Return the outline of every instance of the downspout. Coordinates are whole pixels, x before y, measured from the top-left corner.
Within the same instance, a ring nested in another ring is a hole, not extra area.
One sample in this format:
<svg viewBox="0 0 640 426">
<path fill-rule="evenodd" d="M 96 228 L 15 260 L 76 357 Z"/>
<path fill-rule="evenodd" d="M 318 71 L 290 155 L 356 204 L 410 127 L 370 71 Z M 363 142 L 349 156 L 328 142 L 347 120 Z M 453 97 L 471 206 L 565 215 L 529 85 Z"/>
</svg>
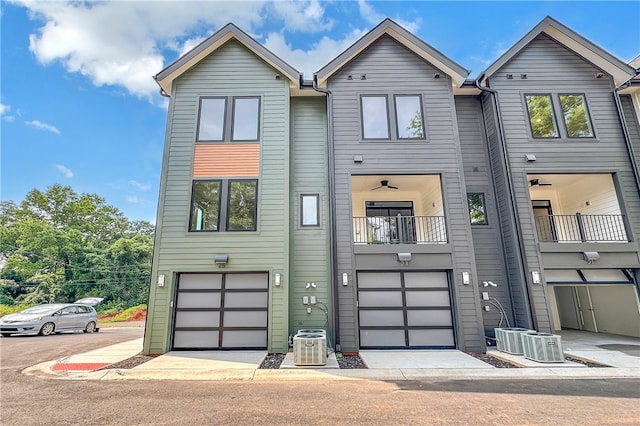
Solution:
<svg viewBox="0 0 640 426">
<path fill-rule="evenodd" d="M 334 175 L 335 171 L 334 146 L 333 132 L 332 95 L 330 90 L 318 87 L 317 82 L 317 75 L 313 75 L 312 86 L 315 91 L 326 94 L 327 98 L 327 130 L 328 172 L 328 179 L 330 207 L 330 261 L 331 279 L 333 302 L 332 318 L 334 334 L 334 350 L 339 353 L 340 349 L 339 316 L 339 300 L 336 274 L 337 260 L 337 240 L 335 222 L 336 224 L 335 193 L 335 179 Z"/>
<path fill-rule="evenodd" d="M 636 75 L 619 86 L 614 89 L 614 97 L 620 122 L 622 128 L 627 150 L 630 160 L 631 165 L 639 195 L 640 195 L 640 171 L 638 165 L 635 160 L 635 157 L 627 124 L 624 115 L 619 93 L 619 90 L 626 88 L 631 84 L 631 80 L 640 74 L 637 71 Z"/>
<path fill-rule="evenodd" d="M 480 81 L 484 78 L 484 73 L 474 81 L 475 85 L 479 90 L 490 94 L 495 108 L 498 124 L 498 135 L 502 150 L 503 161 L 505 166 L 506 180 L 509 198 L 514 217 L 514 222 L 515 230 L 518 242 L 518 254 L 523 267 L 522 276 L 526 289 L 527 303 L 529 314 L 529 319 L 534 329 L 538 329 L 536 317 L 533 312 L 533 308 L 531 302 L 532 297 L 530 293 L 526 272 L 528 269 L 526 258 L 524 254 L 525 251 L 522 239 L 521 226 L 513 188 L 512 174 L 509 159 L 507 146 L 504 134 L 504 130 L 500 105 L 498 101 L 498 92 L 494 89 L 481 85 Z"/>
</svg>

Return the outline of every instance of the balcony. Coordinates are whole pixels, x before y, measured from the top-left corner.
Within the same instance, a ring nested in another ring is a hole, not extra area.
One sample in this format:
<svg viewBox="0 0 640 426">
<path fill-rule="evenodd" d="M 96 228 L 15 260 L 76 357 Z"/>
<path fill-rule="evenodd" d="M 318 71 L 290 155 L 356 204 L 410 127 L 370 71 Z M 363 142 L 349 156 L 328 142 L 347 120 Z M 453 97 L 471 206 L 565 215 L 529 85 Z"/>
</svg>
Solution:
<svg viewBox="0 0 640 426">
<path fill-rule="evenodd" d="M 629 241 L 625 228 L 625 219 L 623 215 L 585 215 L 578 213 L 574 215 L 539 215 L 535 217 L 535 222 L 539 242 L 627 242 Z"/>
<path fill-rule="evenodd" d="M 447 236 L 444 216 L 378 216 L 374 217 L 353 217 L 354 243 L 359 244 L 442 244 L 447 243 Z"/>
</svg>

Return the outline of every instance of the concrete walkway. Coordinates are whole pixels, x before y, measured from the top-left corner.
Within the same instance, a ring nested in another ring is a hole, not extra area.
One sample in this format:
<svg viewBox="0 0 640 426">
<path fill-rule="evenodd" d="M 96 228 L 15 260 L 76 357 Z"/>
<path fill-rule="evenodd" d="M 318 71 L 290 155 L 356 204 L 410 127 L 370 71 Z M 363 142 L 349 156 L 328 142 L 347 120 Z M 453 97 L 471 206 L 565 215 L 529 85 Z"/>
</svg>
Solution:
<svg viewBox="0 0 640 426">
<path fill-rule="evenodd" d="M 506 354 L 489 349 L 488 353 L 515 363 L 524 368 L 496 368 L 463 352 L 455 350 L 362 351 L 359 354 L 368 369 L 340 369 L 334 354 L 329 355 L 326 367 L 294 367 L 292 353 L 288 354 L 280 369 L 258 369 L 266 355 L 265 351 L 179 351 L 170 352 L 130 369 L 95 370 L 137 355 L 142 351 L 142 338 L 40 364 L 26 369 L 24 373 L 41 377 L 88 380 L 345 380 L 371 379 L 376 380 L 464 379 L 581 378 L 640 378 L 640 339 L 609 335 L 576 332 L 562 333 L 564 353 L 572 357 L 610 366 L 605 368 L 588 366 L 570 361 L 559 363 L 538 363 L 519 356 Z"/>
</svg>

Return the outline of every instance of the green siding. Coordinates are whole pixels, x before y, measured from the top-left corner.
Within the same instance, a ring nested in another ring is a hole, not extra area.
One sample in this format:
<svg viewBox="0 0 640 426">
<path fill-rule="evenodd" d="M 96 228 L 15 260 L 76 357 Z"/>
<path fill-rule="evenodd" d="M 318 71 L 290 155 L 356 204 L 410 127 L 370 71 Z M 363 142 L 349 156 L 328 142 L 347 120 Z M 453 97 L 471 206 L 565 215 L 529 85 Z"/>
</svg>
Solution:
<svg viewBox="0 0 640 426">
<path fill-rule="evenodd" d="M 314 97 L 312 98 L 295 98 L 291 100 L 292 127 L 291 164 L 291 206 L 290 210 L 291 236 L 291 264 L 290 268 L 291 286 L 290 334 L 302 328 L 324 328 L 330 331 L 332 320 L 332 301 L 330 253 L 330 221 L 328 184 L 326 103 L 325 98 Z M 320 220 L 320 227 L 300 227 L 300 194 L 319 194 Z M 318 301 L 327 306 L 327 315 L 320 307 L 313 307 L 311 314 L 307 313 L 306 307 L 302 302 L 303 295 L 316 296 Z M 306 289 L 306 282 L 313 282 L 318 287 Z M 333 332 L 329 332 L 332 340 Z"/>
<path fill-rule="evenodd" d="M 238 42 L 229 41 L 174 81 L 168 117 L 167 140 L 163 165 L 149 307 L 150 315 L 145 336 L 145 352 L 162 353 L 168 350 L 171 331 L 170 323 L 175 280 L 171 278 L 162 289 L 156 285 L 158 271 L 195 272 L 268 271 L 272 282 L 274 273 L 283 273 L 283 284 L 279 287 L 270 286 L 269 303 L 269 351 L 285 351 L 288 346 L 288 303 L 289 211 L 288 207 L 289 185 L 289 81 L 274 78 L 279 73 Z M 188 233 L 194 145 L 196 137 L 199 96 L 224 96 L 261 96 L 261 152 L 258 197 L 257 232 Z M 214 255 L 223 253 L 229 255 L 229 262 L 225 269 L 220 269 L 213 264 Z"/>
</svg>

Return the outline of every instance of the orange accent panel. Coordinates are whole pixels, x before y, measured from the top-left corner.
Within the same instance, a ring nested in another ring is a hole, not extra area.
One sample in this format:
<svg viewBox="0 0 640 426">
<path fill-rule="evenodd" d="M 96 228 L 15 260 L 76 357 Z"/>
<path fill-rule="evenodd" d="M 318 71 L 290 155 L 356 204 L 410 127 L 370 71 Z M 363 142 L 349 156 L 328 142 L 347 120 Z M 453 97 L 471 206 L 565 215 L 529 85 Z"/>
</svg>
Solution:
<svg viewBox="0 0 640 426">
<path fill-rule="evenodd" d="M 193 177 L 257 177 L 259 173 L 260 144 L 241 144 L 232 143 L 228 144 L 195 144 Z"/>
</svg>

